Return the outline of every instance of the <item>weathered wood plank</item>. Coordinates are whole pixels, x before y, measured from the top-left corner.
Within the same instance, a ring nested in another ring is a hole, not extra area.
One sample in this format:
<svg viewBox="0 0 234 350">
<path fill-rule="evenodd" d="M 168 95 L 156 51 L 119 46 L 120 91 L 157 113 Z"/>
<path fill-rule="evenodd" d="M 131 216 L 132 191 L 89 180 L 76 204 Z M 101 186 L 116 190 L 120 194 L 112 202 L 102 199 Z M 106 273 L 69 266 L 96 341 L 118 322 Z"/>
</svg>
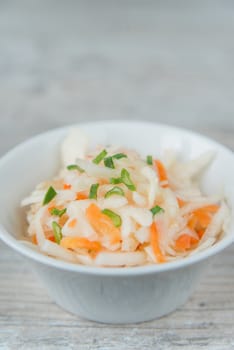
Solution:
<svg viewBox="0 0 234 350">
<path fill-rule="evenodd" d="M 168 316 L 152 322 L 143 323 L 138 325 L 119 326 L 100 324 L 81 319 L 63 311 L 52 302 L 16 254 L 12 253 L 8 248 L 1 249 L 0 277 L 2 282 L 0 286 L 0 349 L 10 344 L 10 349 L 36 349 L 39 343 L 46 349 L 64 348 L 69 349 L 93 349 L 141 349 L 145 347 L 149 349 L 155 349 L 156 344 L 158 349 L 178 349 L 182 347 L 192 349 L 207 349 L 228 350 L 234 348 L 234 263 L 232 257 L 234 253 L 234 247 L 230 247 L 225 253 L 221 254 L 211 270 L 190 300 L 183 308 Z"/>
</svg>

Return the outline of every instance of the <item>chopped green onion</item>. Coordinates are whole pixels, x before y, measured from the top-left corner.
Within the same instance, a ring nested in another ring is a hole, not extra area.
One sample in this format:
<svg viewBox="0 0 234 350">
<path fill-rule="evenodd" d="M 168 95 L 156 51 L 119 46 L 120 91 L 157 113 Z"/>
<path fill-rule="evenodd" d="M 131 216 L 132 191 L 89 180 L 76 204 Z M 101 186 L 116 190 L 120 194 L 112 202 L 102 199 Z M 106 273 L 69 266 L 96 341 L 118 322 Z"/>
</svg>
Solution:
<svg viewBox="0 0 234 350">
<path fill-rule="evenodd" d="M 98 164 L 104 159 L 107 154 L 107 152 L 105 149 L 103 150 L 93 159 L 93 163 Z"/>
<path fill-rule="evenodd" d="M 92 184 L 90 188 L 89 197 L 89 199 L 97 199 L 97 191 L 99 186 L 98 182 L 97 184 Z"/>
<path fill-rule="evenodd" d="M 72 165 L 68 165 L 67 168 L 69 170 L 77 170 L 82 173 L 84 172 L 84 169 L 83 169 L 77 165 L 75 164 L 70 164 Z"/>
<path fill-rule="evenodd" d="M 118 184 L 122 183 L 122 179 L 120 178 L 110 178 L 110 183 L 113 184 Z"/>
<path fill-rule="evenodd" d="M 53 231 L 56 243 L 59 244 L 60 244 L 60 242 L 62 238 L 62 231 L 60 225 L 55 221 L 53 221 L 52 224 Z"/>
<path fill-rule="evenodd" d="M 159 213 L 163 213 L 165 210 L 159 206 L 157 205 L 149 210 L 152 212 L 153 216 Z"/>
<path fill-rule="evenodd" d="M 115 184 L 124 183 L 131 191 L 135 191 L 136 189 L 136 187 L 132 181 L 130 177 L 130 175 L 128 171 L 124 168 L 123 168 L 121 172 L 121 177 L 119 178 L 110 178 L 110 182 L 111 184 Z"/>
<path fill-rule="evenodd" d="M 53 187 L 51 186 L 50 186 L 43 200 L 43 205 L 45 205 L 52 201 L 52 200 L 57 194 L 57 193 Z"/>
<path fill-rule="evenodd" d="M 67 209 L 65 208 L 61 210 L 60 210 L 56 208 L 52 208 L 51 212 L 50 210 L 51 215 L 59 216 L 60 217 L 64 214 L 66 213 Z"/>
<path fill-rule="evenodd" d="M 147 155 L 147 164 L 149 165 L 153 165 L 153 160 L 151 155 Z"/>
<path fill-rule="evenodd" d="M 104 158 L 104 163 L 106 167 L 114 169 L 115 168 L 114 163 L 112 157 L 106 157 L 108 158 Z"/>
<path fill-rule="evenodd" d="M 113 195 L 118 195 L 123 196 L 125 195 L 123 190 L 121 190 L 123 189 L 117 186 L 114 187 L 105 194 L 105 198 L 107 198 Z"/>
<path fill-rule="evenodd" d="M 124 168 L 123 168 L 121 172 L 121 179 L 124 184 L 132 191 L 136 191 L 136 188 L 130 177 L 130 175 L 128 171 Z"/>
<path fill-rule="evenodd" d="M 115 227 L 120 227 L 122 223 L 122 220 L 120 216 L 112 211 L 108 209 L 104 209 L 103 211 L 102 209 L 102 213 L 108 216 L 112 221 Z"/>
<path fill-rule="evenodd" d="M 126 157 L 128 156 L 123 153 L 118 153 L 114 155 L 113 154 L 112 158 L 117 159 L 128 158 Z"/>
</svg>

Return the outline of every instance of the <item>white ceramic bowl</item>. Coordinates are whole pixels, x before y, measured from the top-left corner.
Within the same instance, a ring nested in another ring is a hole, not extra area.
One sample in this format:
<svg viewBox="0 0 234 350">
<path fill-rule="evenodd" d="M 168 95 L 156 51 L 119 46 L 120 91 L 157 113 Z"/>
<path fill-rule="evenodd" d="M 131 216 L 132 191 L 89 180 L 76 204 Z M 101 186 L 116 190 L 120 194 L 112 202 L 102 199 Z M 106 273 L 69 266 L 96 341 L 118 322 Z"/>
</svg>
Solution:
<svg viewBox="0 0 234 350">
<path fill-rule="evenodd" d="M 169 313 L 184 304 L 194 290 L 207 267 L 212 257 L 231 244 L 234 239 L 234 221 L 232 216 L 230 227 L 226 237 L 214 246 L 201 253 L 179 261 L 164 264 L 131 268 L 98 268 L 75 265 L 44 256 L 23 245 L 17 238 L 23 231 L 23 213 L 19 208 L 20 202 L 39 182 L 55 175 L 60 165 L 60 145 L 71 126 L 43 133 L 18 146 L 0 160 L 0 190 L 1 196 L 0 225 L 0 238 L 9 246 L 18 252 L 27 260 L 29 267 L 34 270 L 54 301 L 65 309 L 80 316 L 100 322 L 115 323 L 134 323 L 154 319 Z M 207 193 L 218 193 L 223 187 L 230 206 L 234 207 L 234 192 L 233 188 L 234 170 L 234 158 L 233 153 L 221 145 L 209 139 L 189 131 L 173 127 L 144 122 L 120 121 L 105 121 L 96 123 L 86 123 L 80 125 L 91 137 L 93 143 L 116 144 L 132 147 L 144 154 L 160 154 L 164 148 L 173 148 L 179 151 L 186 158 L 192 158 L 205 151 L 211 149 L 217 151 L 217 158 L 204 177 L 203 186 Z"/>
</svg>

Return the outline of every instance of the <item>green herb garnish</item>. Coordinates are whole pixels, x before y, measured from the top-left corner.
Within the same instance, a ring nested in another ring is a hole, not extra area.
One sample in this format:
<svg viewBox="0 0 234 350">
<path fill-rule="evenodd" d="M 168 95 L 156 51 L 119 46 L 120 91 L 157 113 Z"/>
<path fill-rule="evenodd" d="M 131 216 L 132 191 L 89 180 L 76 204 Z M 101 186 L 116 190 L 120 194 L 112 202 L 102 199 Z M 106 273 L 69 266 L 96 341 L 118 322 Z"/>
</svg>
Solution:
<svg viewBox="0 0 234 350">
<path fill-rule="evenodd" d="M 62 215 L 66 213 L 67 209 L 65 208 L 61 210 L 60 210 L 57 208 L 52 208 L 50 212 L 51 214 L 52 215 L 61 217 Z"/>
<path fill-rule="evenodd" d="M 93 159 L 93 163 L 98 164 L 104 159 L 107 154 L 107 152 L 105 149 L 103 150 Z"/>
<path fill-rule="evenodd" d="M 72 170 L 77 170 L 82 173 L 84 172 L 84 169 L 83 169 L 77 165 L 75 164 L 70 164 L 72 165 L 68 165 L 67 168 L 67 169 L 71 171 Z"/>
<path fill-rule="evenodd" d="M 60 242 L 62 238 L 62 231 L 60 225 L 55 221 L 53 221 L 52 224 L 53 231 L 56 243 L 59 244 L 60 244 Z"/>
<path fill-rule="evenodd" d="M 97 184 L 92 184 L 90 188 L 89 197 L 89 199 L 97 199 L 97 191 L 99 186 L 98 182 Z"/>
<path fill-rule="evenodd" d="M 152 212 L 153 216 L 159 213 L 163 213 L 165 210 L 159 206 L 157 205 L 149 210 Z"/>
<path fill-rule="evenodd" d="M 121 179 L 122 183 L 123 183 L 127 186 L 129 190 L 134 191 L 136 191 L 136 188 L 130 177 L 130 175 L 128 171 L 124 168 L 123 168 L 121 172 Z"/>
<path fill-rule="evenodd" d="M 147 155 L 147 159 L 146 160 L 148 165 L 153 165 L 153 160 L 151 155 Z"/>
<path fill-rule="evenodd" d="M 128 158 L 126 157 L 128 156 L 123 153 L 118 153 L 114 155 L 113 154 L 112 158 L 117 159 Z"/>
<path fill-rule="evenodd" d="M 102 209 L 102 213 L 108 216 L 112 221 L 115 227 L 120 227 L 122 223 L 122 220 L 120 216 L 112 211 L 108 209 L 104 209 L 103 211 Z"/>
<path fill-rule="evenodd" d="M 43 205 L 45 205 L 52 201 L 52 200 L 57 194 L 57 193 L 53 187 L 51 185 L 45 195 L 44 199 L 43 200 Z"/>
<path fill-rule="evenodd" d="M 118 195 L 123 196 L 125 195 L 123 190 L 121 190 L 123 189 L 117 186 L 114 187 L 105 194 L 105 198 L 107 198 L 113 195 Z"/>
<path fill-rule="evenodd" d="M 120 178 L 110 178 L 110 183 L 113 184 L 118 184 L 122 183 L 122 179 Z"/>
<path fill-rule="evenodd" d="M 104 163 L 106 167 L 114 169 L 115 168 L 114 163 L 112 157 L 106 157 L 108 158 L 104 158 Z"/>
<path fill-rule="evenodd" d="M 131 191 L 136 191 L 136 187 L 132 181 L 130 177 L 130 175 L 128 171 L 124 168 L 123 168 L 121 172 L 121 177 L 119 178 L 110 178 L 110 183 L 113 184 L 117 184 L 122 183 L 126 185 Z"/>
</svg>

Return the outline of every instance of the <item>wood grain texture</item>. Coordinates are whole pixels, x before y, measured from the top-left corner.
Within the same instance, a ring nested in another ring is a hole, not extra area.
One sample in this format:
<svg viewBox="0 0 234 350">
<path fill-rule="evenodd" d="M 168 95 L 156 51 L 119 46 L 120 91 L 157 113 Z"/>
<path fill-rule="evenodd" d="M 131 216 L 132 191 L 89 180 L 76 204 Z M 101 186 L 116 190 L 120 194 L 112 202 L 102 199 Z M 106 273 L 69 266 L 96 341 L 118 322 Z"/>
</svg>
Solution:
<svg viewBox="0 0 234 350">
<path fill-rule="evenodd" d="M 86 350 L 93 349 L 97 350 L 142 349 L 191 349 L 234 350 L 234 261 L 233 257 L 234 251 L 233 246 L 217 257 L 216 262 L 211 270 L 190 300 L 185 306 L 168 316 L 155 321 L 135 325 L 117 326 L 98 324 L 81 319 L 63 311 L 51 301 L 29 271 L 28 267 L 11 251 L 1 245 L 0 272 L 0 349 L 82 349 Z"/>
<path fill-rule="evenodd" d="M 26 138 L 45 130 L 65 124 L 87 120 L 112 119 L 146 119 L 190 127 L 216 139 L 234 150 L 234 105 L 233 101 L 234 59 L 233 35 L 234 29 L 234 2 L 217 0 L 177 1 L 112 1 L 102 0 L 96 1 L 34 0 L 8 1 L 0 0 L 0 154 Z M 14 252 L 0 243 L 0 350 L 78 350 L 175 350 L 179 349 L 198 350 L 234 350 L 234 250 L 233 246 L 217 257 L 215 264 L 188 303 L 174 313 L 155 321 L 136 325 L 116 326 L 93 323 L 74 316 L 62 310 L 51 301 L 28 268 Z"/>
</svg>

